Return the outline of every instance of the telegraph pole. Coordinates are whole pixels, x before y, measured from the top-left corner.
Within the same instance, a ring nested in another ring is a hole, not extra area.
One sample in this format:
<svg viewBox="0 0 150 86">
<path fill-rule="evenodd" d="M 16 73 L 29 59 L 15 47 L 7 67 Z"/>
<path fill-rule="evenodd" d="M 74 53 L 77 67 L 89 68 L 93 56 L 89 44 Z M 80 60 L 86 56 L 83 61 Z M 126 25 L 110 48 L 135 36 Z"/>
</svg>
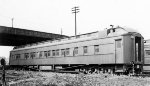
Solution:
<svg viewBox="0 0 150 86">
<path fill-rule="evenodd" d="M 77 34 L 77 26 L 76 15 L 79 11 L 79 7 L 76 6 L 72 8 L 72 13 L 76 14 L 75 15 L 75 37 Z"/>
<path fill-rule="evenodd" d="M 63 34 L 62 29 L 61 27 L 61 36 Z"/>
<path fill-rule="evenodd" d="M 12 18 L 12 27 L 13 29 L 13 24 L 14 18 Z"/>
</svg>

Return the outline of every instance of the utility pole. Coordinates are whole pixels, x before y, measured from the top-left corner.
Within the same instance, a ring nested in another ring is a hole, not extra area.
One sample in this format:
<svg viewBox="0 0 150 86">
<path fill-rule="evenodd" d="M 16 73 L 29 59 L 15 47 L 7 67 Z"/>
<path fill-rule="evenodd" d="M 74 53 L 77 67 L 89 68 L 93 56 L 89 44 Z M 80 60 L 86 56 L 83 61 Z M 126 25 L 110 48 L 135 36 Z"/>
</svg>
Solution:
<svg viewBox="0 0 150 86">
<path fill-rule="evenodd" d="M 14 18 L 12 18 L 12 27 L 13 29 L 13 24 Z"/>
<path fill-rule="evenodd" d="M 60 39 L 64 37 L 62 37 L 63 31 L 62 33 L 62 29 L 61 27 L 61 32 Z"/>
<path fill-rule="evenodd" d="M 63 34 L 62 29 L 61 27 L 61 36 Z"/>
<path fill-rule="evenodd" d="M 75 37 L 77 34 L 77 23 L 76 18 L 76 13 L 80 12 L 79 11 L 79 7 L 76 6 L 72 8 L 72 13 L 74 13 L 75 15 Z"/>
</svg>

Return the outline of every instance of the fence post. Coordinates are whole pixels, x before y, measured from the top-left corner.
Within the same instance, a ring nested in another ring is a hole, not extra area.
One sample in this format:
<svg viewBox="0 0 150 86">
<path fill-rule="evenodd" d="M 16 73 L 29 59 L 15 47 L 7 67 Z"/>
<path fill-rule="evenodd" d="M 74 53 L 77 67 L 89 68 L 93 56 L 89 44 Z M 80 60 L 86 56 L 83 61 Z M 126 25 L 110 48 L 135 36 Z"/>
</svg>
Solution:
<svg viewBox="0 0 150 86">
<path fill-rule="evenodd" d="M 1 60 L 2 70 L 3 71 L 2 74 L 2 82 L 3 86 L 6 86 L 5 75 L 5 63 L 6 65 L 5 59 L 2 58 Z"/>
</svg>

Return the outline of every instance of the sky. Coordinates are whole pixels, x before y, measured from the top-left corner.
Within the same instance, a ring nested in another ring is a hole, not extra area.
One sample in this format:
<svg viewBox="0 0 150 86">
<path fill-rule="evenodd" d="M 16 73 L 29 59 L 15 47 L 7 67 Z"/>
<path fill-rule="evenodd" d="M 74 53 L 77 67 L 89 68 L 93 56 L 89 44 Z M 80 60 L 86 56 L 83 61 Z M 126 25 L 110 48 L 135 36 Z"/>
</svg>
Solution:
<svg viewBox="0 0 150 86">
<path fill-rule="evenodd" d="M 110 28 L 110 25 L 118 26 L 124 26 L 132 28 L 136 30 L 142 34 L 145 39 L 150 39 L 150 33 L 149 35 L 150 29 L 150 0 L 0 0 L 0 25 L 3 26 L 12 26 L 12 18 L 14 19 L 13 22 L 13 26 L 17 28 L 21 28 L 30 30 L 34 30 L 39 31 L 51 33 L 61 34 L 61 28 L 62 30 L 63 35 L 73 36 L 75 33 L 74 29 L 75 27 L 75 17 L 71 10 L 74 6 L 78 6 L 80 10 L 80 11 L 77 15 L 77 34 L 82 34 L 102 30 L 106 28 Z M 14 47 L 0 46 L 0 56 L 9 57 L 9 52 Z"/>
</svg>

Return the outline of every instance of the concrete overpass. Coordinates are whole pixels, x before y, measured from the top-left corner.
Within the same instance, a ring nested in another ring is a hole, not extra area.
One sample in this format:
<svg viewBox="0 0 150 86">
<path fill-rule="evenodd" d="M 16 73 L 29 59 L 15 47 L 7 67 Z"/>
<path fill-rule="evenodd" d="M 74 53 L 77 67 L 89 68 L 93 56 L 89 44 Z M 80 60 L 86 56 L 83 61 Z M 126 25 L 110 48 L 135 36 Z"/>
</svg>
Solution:
<svg viewBox="0 0 150 86">
<path fill-rule="evenodd" d="M 27 44 L 38 42 L 43 41 L 57 39 L 55 38 L 69 37 L 67 36 L 58 34 L 50 33 L 36 31 L 23 29 L 19 28 L 15 28 L 3 26 L 0 26 L 0 45 L 7 46 L 17 46 Z"/>
</svg>

